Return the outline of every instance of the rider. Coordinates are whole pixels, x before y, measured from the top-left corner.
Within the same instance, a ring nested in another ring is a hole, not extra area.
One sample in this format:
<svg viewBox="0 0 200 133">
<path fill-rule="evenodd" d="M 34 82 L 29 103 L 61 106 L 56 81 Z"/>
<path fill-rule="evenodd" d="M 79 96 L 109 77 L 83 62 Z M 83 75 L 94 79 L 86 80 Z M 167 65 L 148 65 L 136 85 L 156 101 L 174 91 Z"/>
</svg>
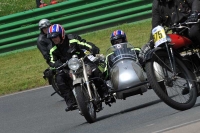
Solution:
<svg viewBox="0 0 200 133">
<path fill-rule="evenodd" d="M 79 53 L 78 55 L 79 57 L 83 57 L 84 55 L 83 49 L 90 51 L 99 51 L 97 47 L 94 47 L 95 45 L 92 46 L 91 43 L 88 43 L 78 35 L 70 34 L 66 35 L 65 32 L 64 28 L 59 24 L 55 24 L 51 26 L 50 25 L 48 32 L 48 38 L 50 38 L 53 42 L 55 44 L 50 51 L 50 66 L 52 67 L 56 67 L 56 68 L 60 66 L 71 58 L 74 53 Z M 62 71 L 59 71 L 56 78 L 57 82 L 57 84 L 59 87 L 63 95 L 67 105 L 66 111 L 72 110 L 76 109 L 77 105 L 73 94 L 72 91 L 72 80 L 69 75 L 68 72 L 66 73 Z M 96 65 L 92 62 L 88 63 L 93 65 L 90 67 L 94 68 L 93 74 L 96 76 L 101 76 L 101 72 Z M 99 89 L 103 94 L 103 90 L 101 90 L 101 84 L 98 84 L 97 82 L 97 88 L 100 87 Z M 98 53 L 94 53 L 92 54 L 96 54 Z M 67 68 L 66 68 L 66 69 L 70 70 Z"/>
<path fill-rule="evenodd" d="M 198 14 L 200 10 L 200 0 L 153 0 L 152 9 L 152 29 L 159 25 L 166 26 L 168 27 L 176 23 L 189 22 L 197 22 L 198 20 Z M 190 29 L 188 33 L 188 34 L 191 39 L 192 40 L 198 44 L 200 44 L 200 24 L 193 24 Z M 140 52 L 141 57 L 143 57 L 144 53 L 149 50 L 149 49 L 154 47 L 154 44 L 152 40 L 152 36 L 151 34 L 150 41 L 141 48 L 141 54 Z"/>
<path fill-rule="evenodd" d="M 47 63 L 48 63 L 50 62 L 49 57 L 50 59 L 49 52 L 52 47 L 52 43 L 51 40 L 47 38 L 47 33 L 48 29 L 51 25 L 50 21 L 47 19 L 41 19 L 39 22 L 39 27 L 40 33 L 37 40 L 37 47 L 40 51 Z"/>
<path fill-rule="evenodd" d="M 112 46 L 118 44 L 120 45 L 120 43 L 124 43 L 128 42 L 127 39 L 125 32 L 121 30 L 116 30 L 114 31 L 113 31 L 110 37 L 110 39 Z M 106 78 L 107 79 L 109 75 L 108 72 L 109 74 L 108 69 L 109 71 L 108 67 L 111 66 L 112 66 L 113 63 L 112 58 L 113 53 L 111 53 L 107 55 L 105 60 L 106 66 L 104 70 L 104 75 Z M 129 50 L 135 50 L 136 54 L 138 55 L 140 51 L 140 48 L 136 48 L 132 49 Z"/>
<path fill-rule="evenodd" d="M 49 54 L 51 47 L 52 49 L 52 45 L 53 45 L 51 40 L 47 38 L 47 35 L 48 29 L 51 25 L 51 24 L 50 20 L 46 19 L 41 19 L 39 22 L 38 26 L 39 26 L 40 33 L 37 40 L 37 47 L 40 51 L 43 56 L 43 57 L 46 61 L 46 62 L 48 65 L 50 61 L 49 58 L 50 60 L 50 56 Z M 44 76 L 43 76 L 45 80 L 47 78 L 49 82 L 49 84 L 52 84 L 52 74 L 53 76 L 51 69 L 48 68 L 43 72 Z"/>
</svg>

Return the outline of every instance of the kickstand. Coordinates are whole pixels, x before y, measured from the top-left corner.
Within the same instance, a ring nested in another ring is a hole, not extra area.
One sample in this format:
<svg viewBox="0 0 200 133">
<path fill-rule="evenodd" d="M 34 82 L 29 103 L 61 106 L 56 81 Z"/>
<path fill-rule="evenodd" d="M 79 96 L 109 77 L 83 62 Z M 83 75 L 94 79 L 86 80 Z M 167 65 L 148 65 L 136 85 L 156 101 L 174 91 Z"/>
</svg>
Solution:
<svg viewBox="0 0 200 133">
<path fill-rule="evenodd" d="M 57 93 L 55 92 L 50 95 L 52 96 Z"/>
<path fill-rule="evenodd" d="M 110 107 L 111 107 L 111 104 L 109 103 L 105 103 Z"/>
</svg>

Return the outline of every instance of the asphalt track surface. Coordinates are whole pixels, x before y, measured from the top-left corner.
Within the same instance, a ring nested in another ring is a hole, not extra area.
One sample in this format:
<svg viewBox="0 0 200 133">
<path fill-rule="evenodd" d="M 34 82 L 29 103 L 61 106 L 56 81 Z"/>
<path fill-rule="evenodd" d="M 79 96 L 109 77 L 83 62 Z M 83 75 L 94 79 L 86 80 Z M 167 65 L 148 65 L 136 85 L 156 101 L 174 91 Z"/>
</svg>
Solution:
<svg viewBox="0 0 200 133">
<path fill-rule="evenodd" d="M 148 90 L 144 95 L 138 95 L 130 97 L 125 100 L 119 100 L 110 107 L 104 104 L 104 108 L 101 112 L 97 113 L 97 121 L 92 124 L 87 123 L 83 116 L 79 115 L 78 110 L 67 112 L 64 111 L 66 105 L 62 98 L 57 95 L 50 96 L 53 91 L 50 85 L 45 87 L 39 88 L 0 97 L 0 133 L 200 133 L 200 98 L 198 98 L 196 103 L 194 107 L 188 110 L 184 111 L 180 111 L 173 109 L 162 102 L 152 90 Z"/>
</svg>

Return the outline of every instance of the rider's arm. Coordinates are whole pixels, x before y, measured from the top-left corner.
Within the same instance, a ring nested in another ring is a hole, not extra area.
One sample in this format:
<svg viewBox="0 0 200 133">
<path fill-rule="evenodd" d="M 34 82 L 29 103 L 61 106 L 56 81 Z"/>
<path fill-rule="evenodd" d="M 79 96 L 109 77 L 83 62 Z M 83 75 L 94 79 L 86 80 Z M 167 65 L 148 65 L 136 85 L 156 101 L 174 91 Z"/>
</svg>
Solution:
<svg viewBox="0 0 200 133">
<path fill-rule="evenodd" d="M 188 0 L 188 2 L 190 5 L 192 9 L 192 11 L 195 11 L 200 12 L 200 0 Z"/>
<path fill-rule="evenodd" d="M 87 49 L 85 50 L 91 51 L 92 47 L 92 46 L 85 42 L 81 42 L 80 40 L 76 39 L 71 39 L 73 40 L 69 40 L 70 44 L 71 45 L 75 45 L 76 48 L 83 49 Z"/>
<path fill-rule="evenodd" d="M 159 7 L 158 0 L 154 0 L 152 6 L 152 29 L 156 27 L 156 26 L 161 24 L 162 23 L 161 16 L 160 18 L 161 14 L 159 12 Z"/>
<path fill-rule="evenodd" d="M 76 48 L 81 49 L 85 49 L 89 51 L 92 51 L 92 45 L 91 44 L 86 42 L 86 40 L 81 38 L 80 36 L 73 34 L 69 34 L 68 36 L 70 45 L 74 45 Z"/>
<path fill-rule="evenodd" d="M 104 69 L 104 77 L 108 78 L 109 74 L 109 67 L 112 66 L 113 62 L 112 63 L 111 57 L 113 53 L 113 52 L 109 54 L 105 57 L 105 61 L 106 67 Z"/>
<path fill-rule="evenodd" d="M 48 60 L 50 60 L 49 65 L 50 67 L 55 68 L 56 68 L 62 65 L 63 64 L 59 59 L 57 55 L 56 57 L 55 50 L 58 48 L 55 46 L 51 48 L 49 55 L 50 55 L 50 59 Z"/>
<path fill-rule="evenodd" d="M 106 66 L 105 66 L 104 70 L 103 75 L 105 78 L 106 80 L 108 77 L 108 70 L 109 58 L 108 60 L 109 55 L 107 55 L 105 61 Z"/>
<path fill-rule="evenodd" d="M 159 5 L 158 0 L 153 0 L 152 9 L 152 29 L 161 24 L 162 22 L 161 16 L 159 12 Z M 150 39 L 148 40 L 152 40 L 153 38 L 152 34 L 151 33 L 150 31 Z"/>
<path fill-rule="evenodd" d="M 52 44 L 51 41 L 46 39 L 45 41 L 45 37 L 44 39 L 43 35 L 39 35 L 37 42 L 37 47 L 40 51 L 44 58 L 47 62 L 48 64 L 49 60 L 49 51 Z"/>
</svg>

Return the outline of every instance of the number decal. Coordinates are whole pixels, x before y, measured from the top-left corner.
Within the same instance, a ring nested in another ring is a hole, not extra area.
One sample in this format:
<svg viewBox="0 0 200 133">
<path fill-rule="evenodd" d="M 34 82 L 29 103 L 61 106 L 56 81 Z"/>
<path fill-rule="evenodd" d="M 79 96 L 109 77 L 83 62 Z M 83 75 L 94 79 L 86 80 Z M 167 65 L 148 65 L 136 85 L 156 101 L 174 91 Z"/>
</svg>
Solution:
<svg viewBox="0 0 200 133">
<path fill-rule="evenodd" d="M 167 42 L 166 35 L 164 28 L 162 26 L 159 26 L 155 27 L 152 31 L 153 38 L 155 43 L 155 47 L 157 47 L 165 42 Z"/>
<path fill-rule="evenodd" d="M 159 31 L 155 33 L 154 36 L 154 40 L 158 40 L 163 38 L 161 31 Z"/>
</svg>

